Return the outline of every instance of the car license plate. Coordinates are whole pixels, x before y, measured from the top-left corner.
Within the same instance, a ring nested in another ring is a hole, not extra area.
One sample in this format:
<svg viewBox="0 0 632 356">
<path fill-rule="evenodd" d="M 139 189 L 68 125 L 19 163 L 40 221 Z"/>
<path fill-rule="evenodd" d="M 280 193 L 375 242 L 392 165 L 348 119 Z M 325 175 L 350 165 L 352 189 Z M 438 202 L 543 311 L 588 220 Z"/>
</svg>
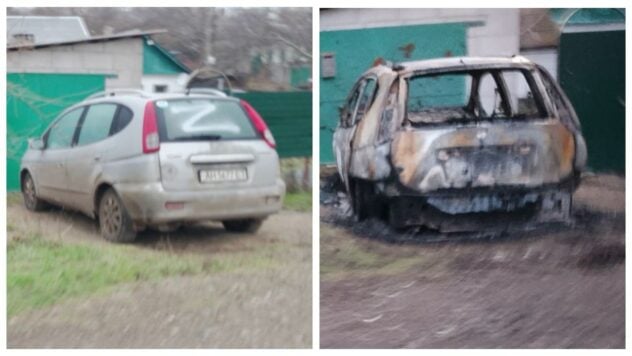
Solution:
<svg viewBox="0 0 632 356">
<path fill-rule="evenodd" d="M 202 170 L 199 171 L 199 178 L 201 183 L 228 182 L 243 181 L 247 180 L 247 170 L 244 168 L 240 168 L 238 169 L 224 169 Z"/>
</svg>

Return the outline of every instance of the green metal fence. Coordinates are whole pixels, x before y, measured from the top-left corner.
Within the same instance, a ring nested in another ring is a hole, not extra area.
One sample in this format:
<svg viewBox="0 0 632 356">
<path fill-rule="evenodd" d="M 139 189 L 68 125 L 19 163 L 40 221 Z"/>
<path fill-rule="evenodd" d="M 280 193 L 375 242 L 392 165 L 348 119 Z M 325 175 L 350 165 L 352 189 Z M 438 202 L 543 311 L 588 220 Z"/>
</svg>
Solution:
<svg viewBox="0 0 632 356">
<path fill-rule="evenodd" d="M 289 157 L 303 157 L 312 156 L 312 92 L 250 92 L 252 93 L 237 94 L 237 96 L 247 101 L 259 112 L 266 122 L 274 136 L 277 143 L 277 150 L 280 156 L 284 158 Z"/>
<path fill-rule="evenodd" d="M 8 73 L 7 78 L 7 191 L 19 190 L 19 168 L 20 160 L 27 147 L 28 138 L 39 137 L 52 120 L 64 109 L 93 93 L 104 90 L 105 76 L 96 74 L 62 74 Z M 311 92 L 255 92 L 237 95 L 249 102 L 263 117 L 268 124 L 277 142 L 277 151 L 281 157 L 312 156 L 312 136 L 311 131 L 312 97 Z"/>
</svg>

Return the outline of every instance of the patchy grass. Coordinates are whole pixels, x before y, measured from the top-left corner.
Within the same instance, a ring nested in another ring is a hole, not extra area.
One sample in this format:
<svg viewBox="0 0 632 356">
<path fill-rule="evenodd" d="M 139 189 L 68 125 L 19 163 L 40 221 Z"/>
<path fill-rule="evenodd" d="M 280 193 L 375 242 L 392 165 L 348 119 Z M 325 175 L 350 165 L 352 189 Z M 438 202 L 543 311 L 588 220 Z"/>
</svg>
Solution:
<svg viewBox="0 0 632 356">
<path fill-rule="evenodd" d="M 357 277 L 380 275 L 393 275 L 405 272 L 412 268 L 423 267 L 435 263 L 434 259 L 429 254 L 409 246 L 391 245 L 378 241 L 372 241 L 352 236 L 343 229 L 330 227 L 326 224 L 321 224 L 320 262 L 321 278 L 325 280 L 333 280 Z"/>
<path fill-rule="evenodd" d="M 21 204 L 23 204 L 23 200 L 22 195 L 19 191 L 15 192 L 7 192 L 7 206 L 11 206 Z"/>
<path fill-rule="evenodd" d="M 175 255 L 164 252 L 143 250 L 129 245 L 104 245 L 98 246 L 50 241 L 31 234 L 31 236 L 9 239 L 7 254 L 8 265 L 7 276 L 8 302 L 8 313 L 9 317 L 31 309 L 44 307 L 68 298 L 83 296 L 106 291 L 117 284 L 153 280 L 175 275 L 189 275 L 193 274 L 260 270 L 279 266 L 278 252 L 273 246 L 250 252 L 214 255 L 212 259 L 206 259 L 197 255 Z"/>
<path fill-rule="evenodd" d="M 312 192 L 296 192 L 294 193 L 287 193 L 284 200 L 283 205 L 284 209 L 299 211 L 304 212 L 308 212 L 312 210 Z"/>
</svg>

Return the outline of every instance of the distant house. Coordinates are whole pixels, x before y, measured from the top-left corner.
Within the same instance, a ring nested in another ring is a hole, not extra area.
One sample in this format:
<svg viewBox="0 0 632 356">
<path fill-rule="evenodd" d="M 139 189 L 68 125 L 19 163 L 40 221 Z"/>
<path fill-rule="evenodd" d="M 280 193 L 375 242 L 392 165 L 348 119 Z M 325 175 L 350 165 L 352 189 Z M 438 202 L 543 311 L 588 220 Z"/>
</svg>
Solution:
<svg viewBox="0 0 632 356">
<path fill-rule="evenodd" d="M 300 53 L 295 49 L 286 45 L 281 44 L 251 49 L 249 67 L 250 79 L 248 84 L 250 89 L 259 90 L 272 90 L 311 89 L 311 59 Z M 242 61 L 239 67 L 244 67 L 246 61 Z"/>
<path fill-rule="evenodd" d="M 183 80 L 179 78 L 190 73 L 190 69 L 169 52 L 148 36 L 145 36 L 143 42 L 143 74 L 141 80 L 142 89 L 149 92 L 163 92 L 174 91 L 182 88 Z"/>
</svg>

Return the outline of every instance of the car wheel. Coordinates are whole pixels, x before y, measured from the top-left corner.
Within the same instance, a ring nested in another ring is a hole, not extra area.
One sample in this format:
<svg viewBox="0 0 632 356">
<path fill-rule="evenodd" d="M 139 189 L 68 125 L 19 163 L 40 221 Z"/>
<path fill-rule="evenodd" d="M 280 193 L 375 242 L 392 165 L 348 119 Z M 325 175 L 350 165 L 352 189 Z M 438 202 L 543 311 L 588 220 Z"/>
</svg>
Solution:
<svg viewBox="0 0 632 356">
<path fill-rule="evenodd" d="M 131 219 L 120 199 L 113 189 L 108 189 L 103 195 L 99 202 L 99 210 L 98 214 L 100 230 L 103 237 L 107 240 L 114 242 L 118 242 L 122 243 L 135 241 L 134 240 L 136 236 Z"/>
<path fill-rule="evenodd" d="M 383 219 L 387 218 L 388 208 L 383 200 L 376 192 L 374 183 L 369 181 L 358 179 L 352 180 L 351 199 L 352 207 L 356 221 L 363 221 L 370 217 L 375 217 Z"/>
<path fill-rule="evenodd" d="M 229 220 L 221 221 L 224 227 L 227 231 L 236 232 L 244 232 L 253 233 L 257 231 L 262 226 L 263 219 L 239 219 L 237 220 Z"/>
<path fill-rule="evenodd" d="M 34 181 L 29 173 L 26 173 L 23 179 L 22 186 L 22 191 L 24 203 L 26 208 L 31 211 L 41 211 L 46 207 L 46 203 L 38 198 L 36 193 Z"/>
</svg>

